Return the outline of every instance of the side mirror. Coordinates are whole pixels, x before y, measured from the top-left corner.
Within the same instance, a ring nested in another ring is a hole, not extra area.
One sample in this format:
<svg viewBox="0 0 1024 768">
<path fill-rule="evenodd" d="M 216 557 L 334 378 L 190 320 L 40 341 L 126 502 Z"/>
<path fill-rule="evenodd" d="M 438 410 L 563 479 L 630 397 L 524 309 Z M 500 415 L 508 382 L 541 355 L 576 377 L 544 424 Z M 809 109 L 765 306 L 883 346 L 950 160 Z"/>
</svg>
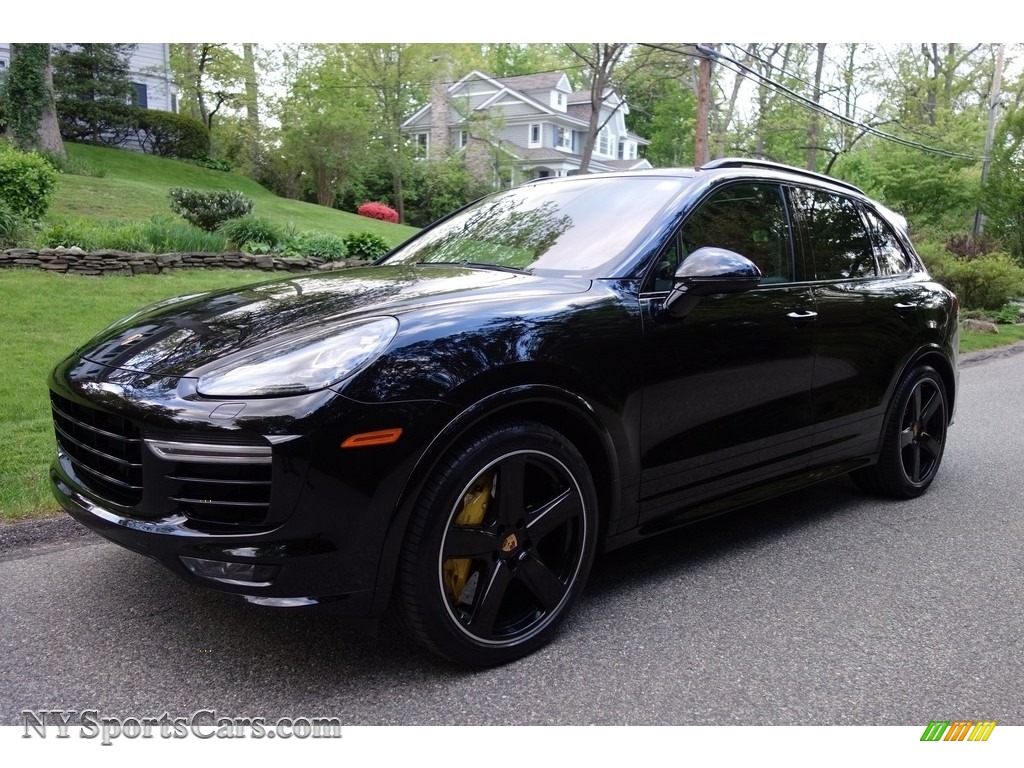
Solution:
<svg viewBox="0 0 1024 768">
<path fill-rule="evenodd" d="M 677 269 L 674 276 L 674 287 L 667 297 L 663 306 L 664 311 L 673 317 L 684 317 L 694 308 L 701 297 L 713 294 L 743 292 L 757 286 L 762 276 L 757 266 L 747 258 L 733 251 L 716 247 L 702 247 L 690 254 Z"/>
</svg>

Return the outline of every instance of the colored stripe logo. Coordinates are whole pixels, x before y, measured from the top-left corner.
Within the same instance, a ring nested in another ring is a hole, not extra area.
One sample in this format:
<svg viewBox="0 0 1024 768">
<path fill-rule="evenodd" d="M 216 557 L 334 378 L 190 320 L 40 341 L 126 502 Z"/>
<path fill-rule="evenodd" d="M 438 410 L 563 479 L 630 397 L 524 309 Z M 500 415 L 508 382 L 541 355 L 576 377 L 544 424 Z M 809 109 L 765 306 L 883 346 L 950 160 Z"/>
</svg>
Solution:
<svg viewBox="0 0 1024 768">
<path fill-rule="evenodd" d="M 996 725 L 996 721 L 930 721 L 921 737 L 920 741 L 987 741 Z"/>
</svg>

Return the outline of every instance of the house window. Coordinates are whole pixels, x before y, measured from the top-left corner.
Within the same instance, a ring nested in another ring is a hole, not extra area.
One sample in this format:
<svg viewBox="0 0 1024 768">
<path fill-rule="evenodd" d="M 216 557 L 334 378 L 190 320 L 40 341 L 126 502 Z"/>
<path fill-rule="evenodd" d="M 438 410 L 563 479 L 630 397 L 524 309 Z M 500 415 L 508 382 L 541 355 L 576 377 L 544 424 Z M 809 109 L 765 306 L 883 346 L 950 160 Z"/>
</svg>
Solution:
<svg viewBox="0 0 1024 768">
<path fill-rule="evenodd" d="M 469 130 L 460 130 L 458 140 L 458 148 L 464 148 L 468 145 L 469 141 Z"/>
<path fill-rule="evenodd" d="M 534 123 L 529 125 L 529 141 L 528 146 L 531 148 L 540 147 L 542 144 L 542 127 L 540 123 Z"/>
<path fill-rule="evenodd" d="M 132 83 L 134 90 L 134 105 L 143 108 L 148 108 L 148 98 L 147 87 L 145 84 L 137 83 Z"/>
<path fill-rule="evenodd" d="M 428 156 L 429 148 L 429 133 L 425 132 L 422 132 L 413 134 L 413 155 L 417 158 L 425 158 Z"/>
<path fill-rule="evenodd" d="M 613 144 L 610 130 L 606 127 L 600 130 L 598 137 L 598 145 L 597 150 L 599 154 L 606 156 L 612 156 L 612 148 Z"/>
<path fill-rule="evenodd" d="M 176 94 L 171 94 L 171 110 L 174 114 L 178 112 L 178 102 Z"/>
<path fill-rule="evenodd" d="M 555 144 L 556 148 L 568 150 L 572 150 L 572 130 L 561 127 L 556 127 L 556 140 Z"/>
</svg>

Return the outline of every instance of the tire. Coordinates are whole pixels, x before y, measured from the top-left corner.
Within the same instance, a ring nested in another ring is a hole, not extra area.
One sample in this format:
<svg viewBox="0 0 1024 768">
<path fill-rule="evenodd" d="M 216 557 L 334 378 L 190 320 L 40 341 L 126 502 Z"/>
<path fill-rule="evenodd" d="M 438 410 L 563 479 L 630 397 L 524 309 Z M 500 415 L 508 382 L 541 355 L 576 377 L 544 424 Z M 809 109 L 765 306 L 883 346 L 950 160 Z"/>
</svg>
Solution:
<svg viewBox="0 0 1024 768">
<path fill-rule="evenodd" d="M 590 473 L 579 451 L 560 433 L 537 423 L 518 422 L 487 429 L 456 449 L 439 465 L 418 501 L 407 530 L 399 574 L 399 609 L 409 630 L 420 644 L 454 661 L 471 666 L 492 666 L 511 662 L 539 648 L 550 639 L 584 587 L 596 549 L 598 516 L 596 494 Z"/>
<path fill-rule="evenodd" d="M 878 463 L 854 473 L 853 477 L 862 487 L 885 496 L 903 499 L 916 497 L 924 493 L 933 481 L 940 465 L 944 450 L 949 417 L 945 386 L 939 374 L 930 366 L 921 366 L 907 373 L 897 389 L 884 431 Z"/>
</svg>

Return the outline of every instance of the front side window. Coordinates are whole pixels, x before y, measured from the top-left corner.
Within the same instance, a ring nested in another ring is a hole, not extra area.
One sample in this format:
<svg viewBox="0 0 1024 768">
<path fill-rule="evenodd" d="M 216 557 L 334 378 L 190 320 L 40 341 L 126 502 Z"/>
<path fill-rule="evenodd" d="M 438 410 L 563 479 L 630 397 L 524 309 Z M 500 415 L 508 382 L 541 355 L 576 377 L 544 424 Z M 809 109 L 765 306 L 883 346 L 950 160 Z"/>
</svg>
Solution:
<svg viewBox="0 0 1024 768">
<path fill-rule="evenodd" d="M 794 207 L 804 229 L 813 258 L 815 277 L 820 280 L 834 280 L 870 277 L 877 274 L 873 246 L 858 205 L 851 199 L 826 191 L 800 188 L 793 191 Z"/>
<path fill-rule="evenodd" d="M 781 189 L 777 185 L 761 183 L 744 183 L 730 186 L 712 194 L 689 216 L 681 231 L 682 258 L 701 247 L 710 246 L 724 248 L 743 255 L 754 263 L 762 273 L 762 284 L 789 282 L 793 280 L 791 237 L 786 208 Z"/>
</svg>

